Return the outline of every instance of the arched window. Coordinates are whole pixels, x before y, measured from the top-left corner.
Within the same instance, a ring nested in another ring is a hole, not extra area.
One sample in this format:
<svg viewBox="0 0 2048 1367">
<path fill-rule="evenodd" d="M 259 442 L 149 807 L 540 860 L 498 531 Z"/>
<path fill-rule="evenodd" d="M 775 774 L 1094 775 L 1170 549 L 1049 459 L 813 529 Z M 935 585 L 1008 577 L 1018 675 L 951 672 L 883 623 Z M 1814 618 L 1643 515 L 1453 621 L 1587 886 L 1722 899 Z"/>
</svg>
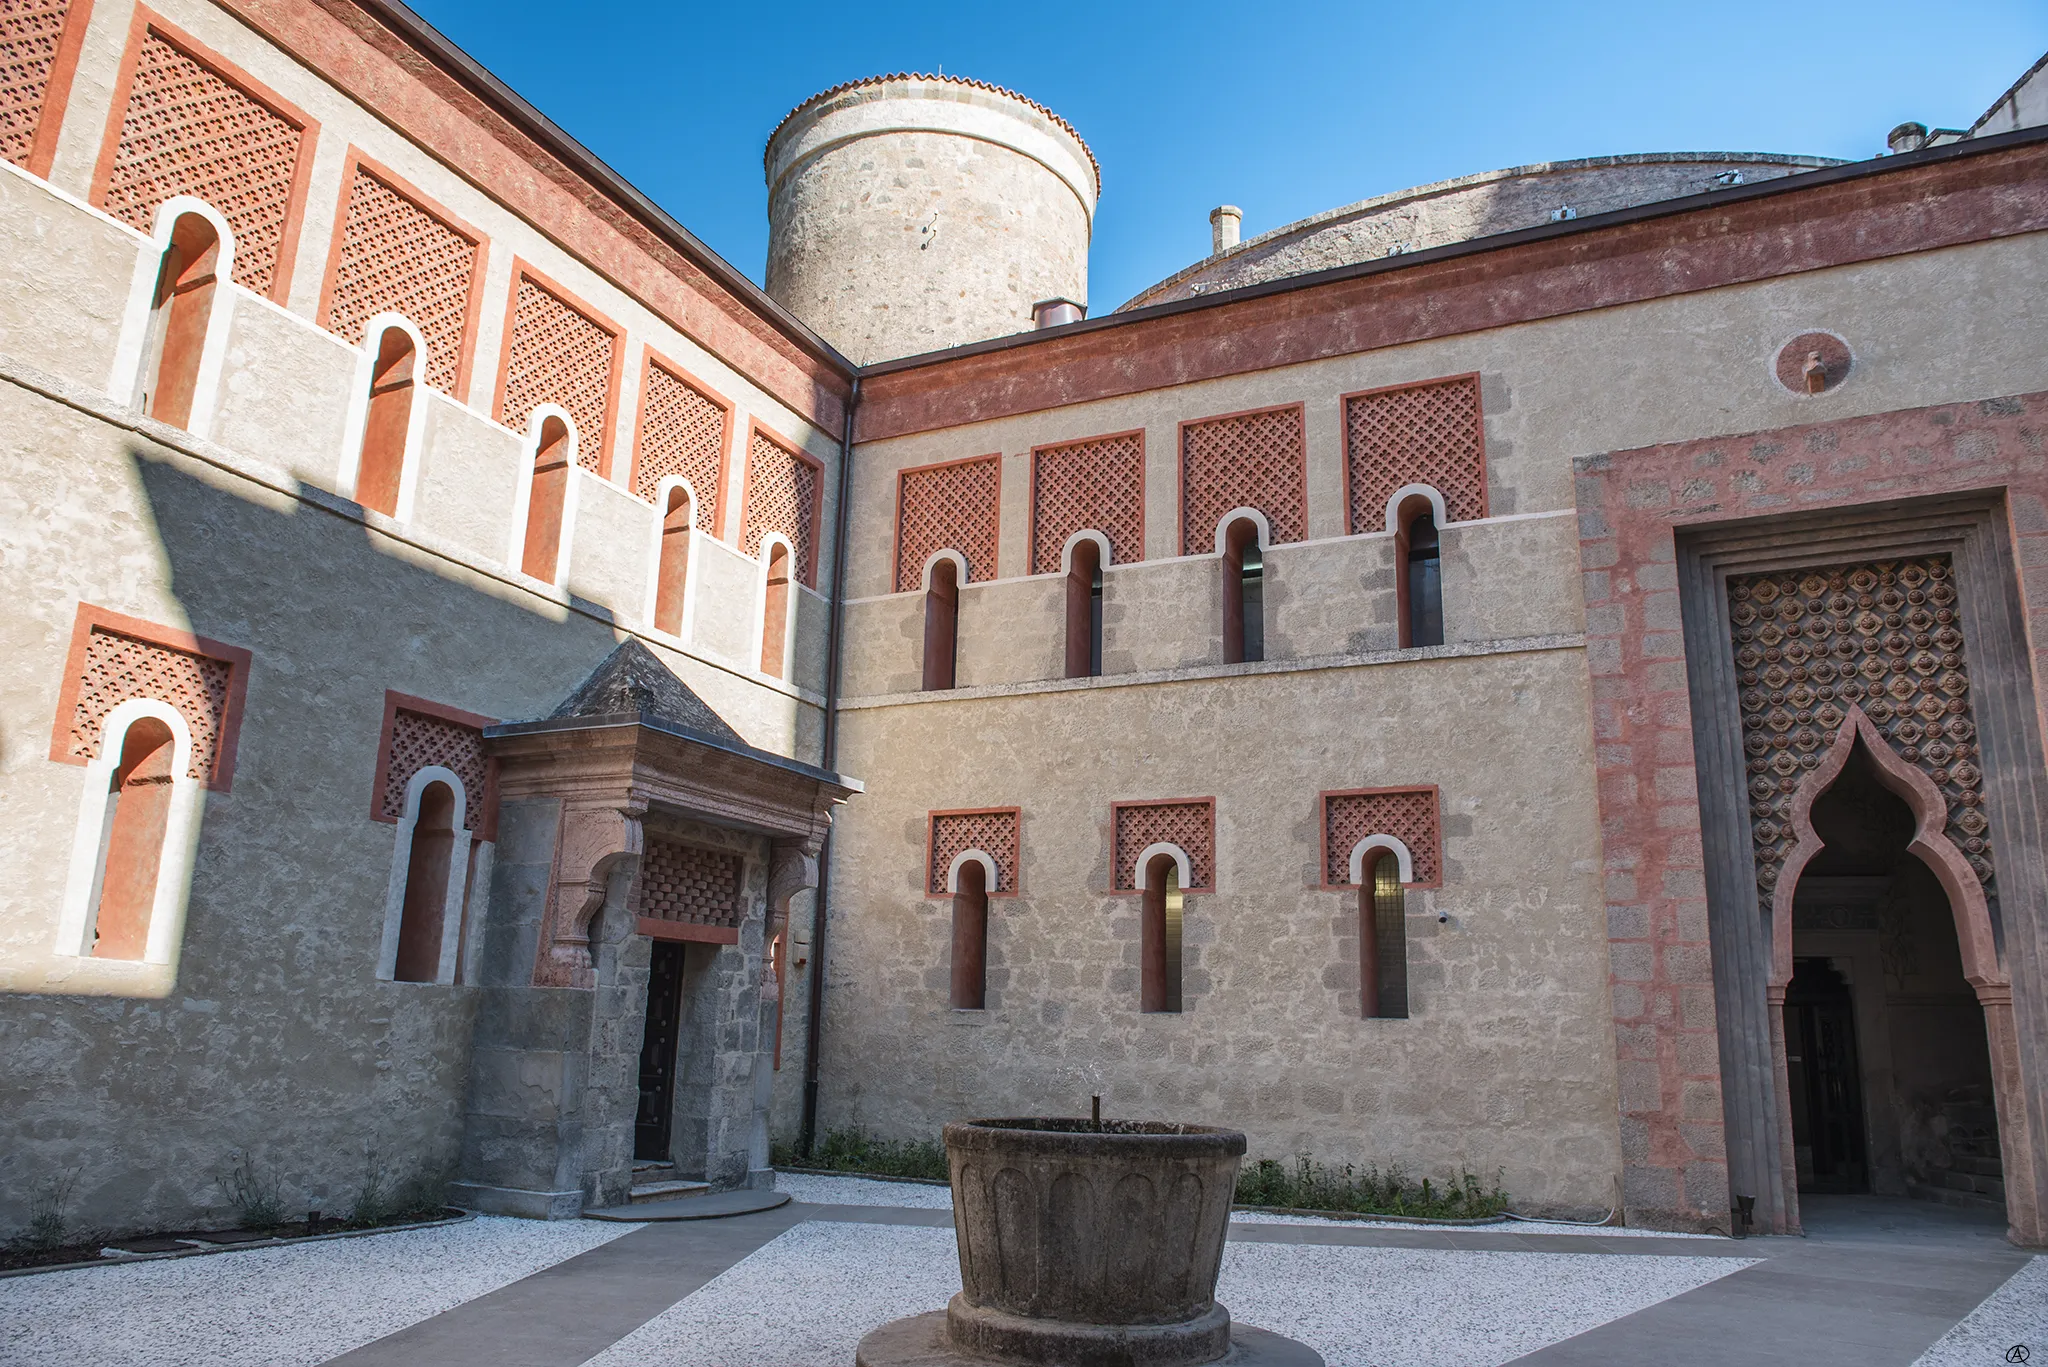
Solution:
<svg viewBox="0 0 2048 1367">
<path fill-rule="evenodd" d="M 200 367 L 218 284 L 218 268 L 221 242 L 213 224 L 200 214 L 187 212 L 176 219 L 163 257 L 153 297 L 142 391 L 142 410 L 151 417 L 182 428 L 190 424 L 197 395 Z"/>
<path fill-rule="evenodd" d="M 446 782 L 430 782 L 420 791 L 417 814 L 412 833 L 393 974 L 394 980 L 404 982 L 434 982 L 440 979 L 450 877 L 457 825 L 455 793 Z"/>
<path fill-rule="evenodd" d="M 681 485 L 674 485 L 668 491 L 661 532 L 654 624 L 656 629 L 675 635 L 681 634 L 684 611 L 686 580 L 694 512 L 689 491 Z"/>
<path fill-rule="evenodd" d="M 950 689 L 955 686 L 956 670 L 958 609 L 958 566 L 951 557 L 941 557 L 931 565 L 926 596 L 922 688 L 927 691 Z"/>
<path fill-rule="evenodd" d="M 1103 581 L 1100 544 L 1086 537 L 1074 542 L 1066 585 L 1066 640 L 1065 677 L 1072 678 L 1100 676 L 1102 667 Z"/>
<path fill-rule="evenodd" d="M 120 757 L 108 787 L 92 916 L 93 931 L 88 953 L 98 958 L 142 960 L 146 952 L 151 915 L 154 908 L 173 799 L 175 739 L 169 726 L 155 717 L 143 716 L 130 723 L 121 741 Z"/>
<path fill-rule="evenodd" d="M 535 450 L 526 523 L 522 567 L 525 574 L 551 583 L 556 580 L 570 469 L 572 446 L 569 425 L 557 416 L 544 417 Z"/>
<path fill-rule="evenodd" d="M 961 863 L 957 878 L 957 890 L 953 896 L 951 964 L 951 1006 L 956 1009 L 984 1010 L 986 999 L 986 959 L 988 903 L 985 868 L 979 860 L 971 858 Z"/>
<path fill-rule="evenodd" d="M 411 336 L 401 327 L 387 327 L 382 334 L 372 370 L 354 500 L 368 509 L 387 515 L 396 514 L 415 393 L 418 356 Z"/>
<path fill-rule="evenodd" d="M 1390 850 L 1373 851 L 1368 877 L 1360 890 L 1361 1004 L 1364 1018 L 1406 1018 L 1408 1014 L 1405 942 L 1405 894 L 1401 881 L 1398 855 Z"/>
<path fill-rule="evenodd" d="M 1177 860 L 1169 853 L 1155 855 L 1146 867 L 1141 918 L 1141 1009 L 1146 1012 L 1181 1012 L 1182 1006 L 1182 917 L 1183 901 Z"/>
<path fill-rule="evenodd" d="M 1437 646 L 1444 643 L 1441 579 L 1440 535 L 1434 512 L 1426 500 L 1412 500 L 1416 510 L 1403 509 L 1402 531 L 1397 540 L 1397 567 L 1401 647 Z"/>
<path fill-rule="evenodd" d="M 775 678 L 786 678 L 786 645 L 791 589 L 791 556 L 786 542 L 771 542 L 765 587 L 761 671 Z"/>
<path fill-rule="evenodd" d="M 1257 525 L 1248 518 L 1239 518 L 1227 527 L 1224 540 L 1224 663 L 1255 662 L 1263 660 L 1264 617 L 1263 606 L 1263 558 Z"/>
</svg>

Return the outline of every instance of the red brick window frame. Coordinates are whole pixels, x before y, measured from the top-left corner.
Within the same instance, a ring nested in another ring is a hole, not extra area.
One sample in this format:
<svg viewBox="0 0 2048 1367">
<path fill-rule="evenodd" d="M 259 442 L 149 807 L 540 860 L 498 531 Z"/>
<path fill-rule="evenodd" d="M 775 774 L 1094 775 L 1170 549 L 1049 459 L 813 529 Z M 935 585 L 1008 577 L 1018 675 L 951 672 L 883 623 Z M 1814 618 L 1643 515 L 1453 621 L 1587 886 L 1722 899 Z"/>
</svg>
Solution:
<svg viewBox="0 0 2048 1367">
<path fill-rule="evenodd" d="M 365 346 L 364 328 L 372 317 L 385 312 L 399 312 L 418 327 L 428 346 L 425 382 L 462 402 L 467 398 L 474 350 L 484 302 L 486 242 L 483 234 L 404 179 L 352 146 L 345 159 L 325 278 L 317 313 L 321 325 L 352 345 Z"/>
<path fill-rule="evenodd" d="M 16 0 L 0 12 L 0 38 L 7 60 L 0 67 L 0 154 L 38 177 L 48 178 L 92 8 L 91 0 Z"/>
<path fill-rule="evenodd" d="M 965 582 L 996 578 L 1000 530 L 1001 457 L 998 453 L 898 470 L 894 553 L 894 592 L 906 592 L 923 588 L 925 565 L 938 550 L 956 550 L 966 562 Z"/>
<path fill-rule="evenodd" d="M 231 790 L 251 657 L 250 651 L 81 602 L 77 612 L 53 726 L 49 759 L 83 767 L 99 756 L 103 720 L 119 704 L 132 698 L 155 698 L 172 706 L 183 716 L 193 736 L 191 777 L 201 779 L 207 788 L 224 793 Z"/>
<path fill-rule="evenodd" d="M 463 825 L 477 841 L 495 841 L 498 765 L 484 753 L 481 730 L 496 723 L 495 719 L 387 689 L 371 794 L 371 819 L 393 825 L 403 818 L 407 784 L 421 768 L 436 764 L 455 773 L 463 782 L 465 805 Z"/>
<path fill-rule="evenodd" d="M 791 541 L 798 580 L 816 589 L 822 528 L 824 463 L 756 419 L 750 419 L 741 512 L 741 548 L 749 557 L 758 558 L 766 534 L 779 531 Z"/>
<path fill-rule="evenodd" d="M 1218 527 L 1225 515 L 1239 507 L 1256 508 L 1268 521 L 1271 545 L 1300 541 L 1307 538 L 1307 477 L 1304 405 L 1296 403 L 1184 421 L 1178 427 L 1181 509 L 1180 555 L 1214 554 Z"/>
<path fill-rule="evenodd" d="M 1114 861 L 1111 884 L 1114 894 L 1142 894 L 1135 863 L 1146 848 L 1161 842 L 1176 845 L 1188 856 L 1191 877 L 1180 891 L 1187 894 L 1214 892 L 1215 878 L 1215 797 L 1121 801 L 1112 804 L 1112 845 Z"/>
<path fill-rule="evenodd" d="M 1097 531 L 1107 537 L 1111 551 L 1107 564 L 1126 564 L 1144 559 L 1145 434 L 1142 429 L 1035 447 L 1031 454 L 1031 499 L 1028 537 L 1032 574 L 1061 573 L 1066 542 L 1078 531 Z"/>
<path fill-rule="evenodd" d="M 1444 497 L 1446 517 L 1454 523 L 1487 517 L 1488 495 L 1480 374 L 1470 373 L 1340 395 L 1344 425 L 1347 528 L 1352 535 L 1386 531 L 1387 506 L 1395 492 L 1414 484 L 1430 485 Z"/>
<path fill-rule="evenodd" d="M 138 7 L 114 88 L 109 122 L 91 187 L 91 202 L 147 235 L 162 203 L 173 194 L 192 194 L 219 209 L 234 233 L 232 275 L 235 282 L 282 305 L 288 296 L 318 136 L 318 124 L 288 100 L 150 10 Z M 152 123 L 161 131 L 168 117 L 135 102 L 138 84 L 146 91 L 177 81 L 181 62 L 187 79 L 195 69 L 201 83 L 210 78 L 254 108 L 231 111 L 218 99 L 210 110 L 195 95 L 178 104 L 186 123 L 151 156 L 145 150 Z M 238 122 L 244 143 L 270 143 L 267 158 L 233 146 Z M 128 138 L 130 113 L 137 114 L 134 142 Z M 165 165 L 162 155 L 183 155 L 183 163 Z M 252 163 L 269 161 L 264 174 L 251 174 Z M 192 136 L 194 127 L 209 130 L 210 137 Z"/>
<path fill-rule="evenodd" d="M 649 347 L 644 352 L 632 462 L 631 490 L 644 501 L 654 503 L 661 480 L 673 474 L 687 477 L 696 496 L 692 524 L 699 530 L 722 539 L 726 534 L 727 512 L 726 483 L 734 431 L 735 405 L 681 366 Z"/>
<path fill-rule="evenodd" d="M 979 850 L 989 855 L 996 864 L 996 876 L 986 889 L 987 897 L 1017 897 L 1020 883 L 1021 835 L 1021 807 L 996 808 L 958 809 L 929 812 L 926 853 L 927 895 L 935 899 L 948 897 L 947 876 L 954 859 L 966 850 Z"/>
<path fill-rule="evenodd" d="M 1440 789 L 1434 784 L 1325 791 L 1318 796 L 1322 833 L 1320 866 L 1324 891 L 1356 888 L 1349 875 L 1349 859 L 1358 842 L 1372 835 L 1392 835 L 1409 849 L 1413 879 L 1403 886 L 1431 890 L 1443 886 L 1443 863 L 1441 847 Z"/>
<path fill-rule="evenodd" d="M 497 421 L 523 434 L 536 406 L 555 403 L 568 412 L 576 425 L 577 465 L 608 480 L 625 353 L 623 329 L 524 260 L 515 257 L 507 300 L 498 384 Z M 528 322 L 521 326 L 522 304 Z"/>
</svg>

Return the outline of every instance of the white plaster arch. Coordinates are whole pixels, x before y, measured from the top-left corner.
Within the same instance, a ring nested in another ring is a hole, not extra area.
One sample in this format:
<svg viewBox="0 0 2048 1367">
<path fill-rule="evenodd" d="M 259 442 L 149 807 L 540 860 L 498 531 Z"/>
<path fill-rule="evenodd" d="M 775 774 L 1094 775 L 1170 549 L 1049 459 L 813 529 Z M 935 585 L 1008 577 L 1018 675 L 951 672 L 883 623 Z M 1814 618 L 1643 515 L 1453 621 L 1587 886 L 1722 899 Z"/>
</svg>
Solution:
<svg viewBox="0 0 2048 1367">
<path fill-rule="evenodd" d="M 1074 552 L 1077 546 L 1084 541 L 1092 541 L 1097 545 L 1099 553 L 1099 566 L 1105 570 L 1111 565 L 1113 559 L 1109 539 L 1104 533 L 1090 528 L 1073 532 L 1066 540 L 1061 551 L 1061 573 L 1068 574 L 1072 573 Z"/>
<path fill-rule="evenodd" d="M 416 324 L 401 313 L 389 311 L 373 316 L 365 326 L 345 420 L 342 452 L 337 473 L 336 492 L 355 501 L 363 444 L 365 438 L 371 386 L 384 335 L 393 328 L 404 333 L 413 346 L 413 400 L 410 407 L 402 457 L 400 488 L 393 517 L 402 522 L 411 520 L 427 413 L 425 399 L 428 352 L 424 336 Z"/>
<path fill-rule="evenodd" d="M 1363 837 L 1352 849 L 1348 862 L 1350 882 L 1355 886 L 1364 887 L 1366 862 L 1371 855 L 1380 852 L 1392 852 L 1396 858 L 1399 881 L 1405 886 L 1414 884 L 1413 858 L 1409 847 L 1397 837 L 1382 832 Z"/>
<path fill-rule="evenodd" d="M 766 645 L 766 628 L 768 574 L 774 547 L 780 545 L 788 555 L 790 591 L 784 625 L 783 658 L 786 678 L 782 681 L 794 686 L 795 665 L 793 655 L 799 598 L 797 590 L 801 583 L 801 568 L 796 547 L 788 535 L 778 531 L 763 532 L 756 562 L 754 620 L 754 637 L 758 645 L 752 664 L 757 673 L 761 673 L 761 648 Z"/>
<path fill-rule="evenodd" d="M 694 627 L 699 558 L 698 538 L 702 535 L 696 524 L 696 513 L 702 505 L 693 484 L 683 475 L 673 474 L 662 477 L 655 490 L 650 549 L 646 579 L 643 619 L 649 630 L 665 636 L 670 634 L 656 625 L 663 543 L 670 496 L 679 488 L 684 494 L 689 512 L 689 526 L 685 539 L 684 602 L 674 639 L 685 642 L 691 639 Z"/>
<path fill-rule="evenodd" d="M 567 432 L 567 461 L 569 476 L 565 486 L 561 535 L 557 550 L 553 587 L 560 589 L 567 581 L 580 484 L 577 478 L 580 438 L 574 418 L 561 405 L 542 402 L 531 411 L 522 447 L 522 461 L 515 492 L 515 500 L 506 562 L 509 569 L 522 573 L 527 525 L 531 510 L 532 480 L 544 425 L 550 417 L 564 422 Z"/>
<path fill-rule="evenodd" d="M 172 195 L 158 207 L 148 241 L 138 252 L 108 387 L 109 398 L 125 407 L 137 405 L 148 355 L 156 287 L 176 223 L 182 217 L 193 214 L 205 220 L 217 234 L 216 285 L 210 307 L 187 430 L 196 436 L 207 436 L 216 409 L 227 344 L 227 329 L 233 289 L 234 233 L 222 211 L 194 195 Z"/>
<path fill-rule="evenodd" d="M 945 886 L 948 894 L 959 894 L 959 873 L 969 862 L 981 864 L 984 871 L 984 893 L 992 894 L 1000 891 L 997 865 L 992 856 L 979 849 L 971 848 L 962 851 L 953 858 L 946 875 Z"/>
<path fill-rule="evenodd" d="M 1449 525 L 1446 501 L 1441 492 L 1433 486 L 1425 483 L 1413 483 L 1401 487 L 1390 496 L 1385 509 L 1385 530 L 1392 535 L 1402 531 L 1399 516 L 1401 506 L 1412 498 L 1421 497 L 1429 502 L 1435 523 L 1439 529 Z"/>
<path fill-rule="evenodd" d="M 1272 545 L 1271 525 L 1265 514 L 1256 508 L 1241 506 L 1223 514 L 1218 520 L 1215 530 L 1215 552 L 1219 557 L 1226 552 L 1226 536 L 1228 528 L 1239 519 L 1249 519 L 1256 527 L 1257 543 L 1263 551 Z"/>
<path fill-rule="evenodd" d="M 407 783 L 403 812 L 397 823 L 392 862 L 387 884 L 384 927 L 375 976 L 384 981 L 394 981 L 414 834 L 424 791 L 434 782 L 448 785 L 453 795 L 452 841 L 442 911 L 442 939 L 434 983 L 453 984 L 464 928 L 464 910 L 473 834 L 466 826 L 466 791 L 461 778 L 444 766 L 428 765 L 415 772 Z"/>
<path fill-rule="evenodd" d="M 1144 849 L 1138 856 L 1133 867 L 1133 884 L 1139 891 L 1145 888 L 1145 871 L 1154 858 L 1162 854 L 1172 857 L 1176 864 L 1179 888 L 1185 893 L 1192 885 L 1192 863 L 1188 854 L 1179 846 L 1170 842 L 1155 842 Z"/>
<path fill-rule="evenodd" d="M 203 783 L 189 776 L 195 740 L 188 722 L 173 705 L 155 698 L 131 698 L 115 706 L 102 721 L 100 755 L 87 763 L 55 952 L 65 957 L 90 958 L 100 890 L 111 784 L 131 726 L 146 717 L 163 723 L 173 736 L 170 807 L 164 833 L 143 958 L 145 964 L 171 965 L 181 939 L 197 833 Z"/>
<path fill-rule="evenodd" d="M 956 589 L 967 585 L 969 581 L 969 570 L 964 555 L 956 549 L 943 548 L 936 551 L 926 560 L 921 573 L 921 590 L 927 593 L 931 591 L 934 569 L 939 562 L 949 560 L 956 566 Z"/>
</svg>

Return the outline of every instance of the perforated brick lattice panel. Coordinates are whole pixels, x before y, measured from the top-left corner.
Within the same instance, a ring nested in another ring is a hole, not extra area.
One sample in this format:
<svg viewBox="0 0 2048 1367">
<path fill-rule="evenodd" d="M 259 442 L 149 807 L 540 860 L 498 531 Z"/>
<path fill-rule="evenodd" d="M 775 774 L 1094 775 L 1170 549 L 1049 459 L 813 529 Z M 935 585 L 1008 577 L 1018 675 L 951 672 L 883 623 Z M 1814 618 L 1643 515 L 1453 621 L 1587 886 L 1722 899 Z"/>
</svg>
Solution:
<svg viewBox="0 0 2048 1367">
<path fill-rule="evenodd" d="M 959 551 L 967 561 L 967 580 L 992 578 L 996 566 L 1000 457 L 994 457 L 902 472 L 899 484 L 896 590 L 900 592 L 922 587 L 924 564 L 934 552 L 944 549 Z"/>
<path fill-rule="evenodd" d="M 1182 552 L 1187 555 L 1214 551 L 1217 525 L 1224 514 L 1238 507 L 1256 508 L 1269 520 L 1272 544 L 1303 540 L 1306 535 L 1306 476 L 1302 410 L 1292 407 L 1186 424 L 1181 430 Z"/>
<path fill-rule="evenodd" d="M 103 205 L 111 215 L 146 233 L 152 230 L 156 209 L 177 193 L 198 197 L 221 212 L 234 232 L 232 279 L 253 291 L 268 295 L 273 288 L 303 130 L 151 31 L 143 38 Z"/>
<path fill-rule="evenodd" d="M 1440 826 L 1437 794 L 1430 789 L 1364 794 L 1331 794 L 1324 798 L 1326 885 L 1351 885 L 1350 855 L 1360 841 L 1371 835 L 1390 835 L 1400 840 L 1410 851 L 1412 882 L 1427 886 L 1437 885 L 1441 879 Z"/>
<path fill-rule="evenodd" d="M 695 494 L 694 525 L 705 533 L 713 530 L 715 509 L 722 480 L 722 459 L 726 444 L 727 410 L 658 364 L 648 366 L 639 427 L 640 451 L 635 483 L 638 496 L 652 502 L 662 479 L 675 475 L 687 478 Z"/>
<path fill-rule="evenodd" d="M 1350 529 L 1353 534 L 1384 531 L 1387 503 L 1396 491 L 1411 484 L 1430 484 L 1443 495 L 1448 517 L 1455 522 L 1484 518 L 1487 506 L 1479 386 L 1476 378 L 1468 376 L 1353 397 L 1346 401 L 1346 455 Z"/>
<path fill-rule="evenodd" d="M 1214 881 L 1214 843 L 1213 802 L 1202 801 L 1120 806 L 1116 808 L 1114 845 L 1116 862 L 1114 886 L 1121 891 L 1140 890 L 1135 878 L 1137 858 L 1151 845 L 1162 842 L 1176 845 L 1188 855 L 1194 888 L 1212 888 Z"/>
<path fill-rule="evenodd" d="M 17 164 L 26 164 L 34 143 L 70 0 L 10 0 L 0 7 L 0 155 Z"/>
<path fill-rule="evenodd" d="M 1143 558 L 1143 438 L 1139 432 L 1040 449 L 1033 456 L 1033 504 L 1032 573 L 1058 573 L 1067 539 L 1076 531 L 1093 530 L 1108 536 L 1113 563 L 1130 563 Z"/>
<path fill-rule="evenodd" d="M 400 708 L 395 712 L 385 769 L 382 809 L 386 816 L 395 819 L 403 816 L 407 784 L 423 767 L 440 766 L 454 773 L 462 782 L 465 799 L 465 828 L 474 833 L 483 830 L 488 769 L 481 730 L 439 717 Z"/>
<path fill-rule="evenodd" d="M 818 470 L 757 429 L 750 440 L 745 477 L 743 547 L 748 556 L 758 557 L 765 534 L 778 531 L 790 539 L 802 583 L 816 587 L 817 558 L 814 530 L 818 492 Z"/>
<path fill-rule="evenodd" d="M 1765 907 L 1771 903 L 1783 863 L 1796 842 L 1791 815 L 1793 797 L 1807 774 L 1819 766 L 1847 717 L 1846 706 L 1858 704 L 1897 753 L 1932 779 L 1947 803 L 1946 836 L 1960 848 L 1991 896 L 1994 873 L 1961 620 L 1951 564 L 1945 555 L 1733 577 L 1729 580 L 1730 618 L 1738 677 L 1757 881 Z"/>
<path fill-rule="evenodd" d="M 501 418 L 505 425 L 524 432 L 533 409 L 541 403 L 558 404 L 572 416 L 576 429 L 579 465 L 594 472 L 601 471 L 607 436 L 605 422 L 610 403 L 616 338 L 611 332 L 523 273 L 517 281 L 514 317 Z"/>
<path fill-rule="evenodd" d="M 739 891 L 742 862 L 736 855 L 677 843 L 650 839 L 646 843 L 637 887 L 638 915 L 660 921 L 735 929 L 741 921 Z"/>
<path fill-rule="evenodd" d="M 930 851 L 928 871 L 928 892 L 934 896 L 947 896 L 947 875 L 954 859 L 964 851 L 972 849 L 988 854 L 996 863 L 996 883 L 986 891 L 1007 893 L 1016 891 L 1019 859 L 1019 813 L 1009 810 L 984 811 L 933 815 L 930 819 Z"/>
<path fill-rule="evenodd" d="M 419 327 L 427 347 L 425 381 L 445 393 L 454 394 L 469 317 L 469 300 L 478 251 L 476 244 L 360 166 L 351 185 L 327 326 L 350 343 L 362 345 L 367 321 L 381 313 L 397 312 Z"/>
<path fill-rule="evenodd" d="M 218 760 L 232 674 L 229 663 L 96 628 L 90 634 L 69 732 L 68 754 L 86 761 L 99 756 L 103 720 L 118 704 L 138 697 L 166 702 L 177 710 L 192 731 L 193 747 L 188 776 L 205 781 L 213 775 Z"/>
</svg>

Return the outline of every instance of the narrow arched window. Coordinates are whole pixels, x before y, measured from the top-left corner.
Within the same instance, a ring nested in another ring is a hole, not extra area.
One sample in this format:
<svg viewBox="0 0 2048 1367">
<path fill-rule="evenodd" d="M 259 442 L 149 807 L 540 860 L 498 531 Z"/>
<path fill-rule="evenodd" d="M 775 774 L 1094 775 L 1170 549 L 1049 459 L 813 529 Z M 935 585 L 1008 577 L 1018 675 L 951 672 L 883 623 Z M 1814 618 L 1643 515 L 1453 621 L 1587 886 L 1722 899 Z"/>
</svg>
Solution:
<svg viewBox="0 0 2048 1367">
<path fill-rule="evenodd" d="M 1440 536 L 1433 511 L 1425 504 L 1420 511 L 1404 521 L 1404 530 L 1397 543 L 1400 610 L 1400 644 L 1404 647 L 1436 646 L 1445 643 L 1442 602 Z"/>
<path fill-rule="evenodd" d="M 415 391 L 417 355 L 412 339 L 401 327 L 385 328 L 372 371 L 354 499 L 365 508 L 387 515 L 396 515 Z"/>
<path fill-rule="evenodd" d="M 957 565 L 949 558 L 941 558 L 932 565 L 925 606 L 923 690 L 949 690 L 955 686 L 959 589 Z"/>
<path fill-rule="evenodd" d="M 1246 517 L 1232 522 L 1226 531 L 1223 556 L 1224 590 L 1223 642 L 1225 663 L 1254 662 L 1263 660 L 1264 621 L 1263 602 L 1263 557 L 1256 524 Z"/>
<path fill-rule="evenodd" d="M 790 575 L 791 559 L 787 545 L 776 541 L 770 552 L 765 589 L 761 672 L 777 678 L 786 678 L 786 644 L 791 588 Z"/>
<path fill-rule="evenodd" d="M 984 1010 L 986 999 L 987 892 L 985 868 L 977 859 L 968 859 L 959 868 L 957 890 L 954 895 L 951 958 L 951 1005 L 956 1009 Z"/>
<path fill-rule="evenodd" d="M 1391 851 L 1380 851 L 1360 892 L 1361 1007 L 1365 1018 L 1406 1018 L 1408 1014 L 1405 942 L 1405 894 L 1400 878 L 1398 857 Z"/>
<path fill-rule="evenodd" d="M 162 260 L 152 302 L 147 359 L 142 388 L 142 410 L 151 417 L 179 427 L 189 426 L 197 395 L 199 372 L 218 282 L 219 237 L 213 225 L 201 215 L 188 213 L 177 218 Z"/>
<path fill-rule="evenodd" d="M 556 577 L 568 484 L 571 443 L 568 425 L 557 416 L 544 418 L 536 447 L 532 472 L 522 563 L 525 574 L 552 583 Z"/>
<path fill-rule="evenodd" d="M 689 494 L 680 485 L 669 490 L 661 532 L 654 625 L 659 630 L 678 636 L 681 632 L 691 533 L 694 517 Z"/>
<path fill-rule="evenodd" d="M 393 978 L 402 982 L 436 982 L 440 975 L 447 895 L 456 823 L 455 795 L 447 783 L 432 782 L 421 790 L 410 847 Z"/>
<path fill-rule="evenodd" d="M 121 742 L 120 759 L 109 784 L 93 912 L 92 957 L 140 961 L 144 958 L 173 798 L 175 741 L 170 727 L 154 717 L 141 717 L 129 725 Z"/>
<path fill-rule="evenodd" d="M 1072 678 L 1100 676 L 1102 667 L 1103 583 L 1100 546 L 1093 539 L 1082 539 L 1074 544 L 1066 586 L 1066 632 L 1065 677 Z"/>
<path fill-rule="evenodd" d="M 1177 861 L 1169 854 L 1156 855 L 1146 867 L 1142 909 L 1141 940 L 1141 1009 L 1146 1012 L 1178 1012 L 1182 1011 L 1182 915 L 1183 901 Z"/>
</svg>

